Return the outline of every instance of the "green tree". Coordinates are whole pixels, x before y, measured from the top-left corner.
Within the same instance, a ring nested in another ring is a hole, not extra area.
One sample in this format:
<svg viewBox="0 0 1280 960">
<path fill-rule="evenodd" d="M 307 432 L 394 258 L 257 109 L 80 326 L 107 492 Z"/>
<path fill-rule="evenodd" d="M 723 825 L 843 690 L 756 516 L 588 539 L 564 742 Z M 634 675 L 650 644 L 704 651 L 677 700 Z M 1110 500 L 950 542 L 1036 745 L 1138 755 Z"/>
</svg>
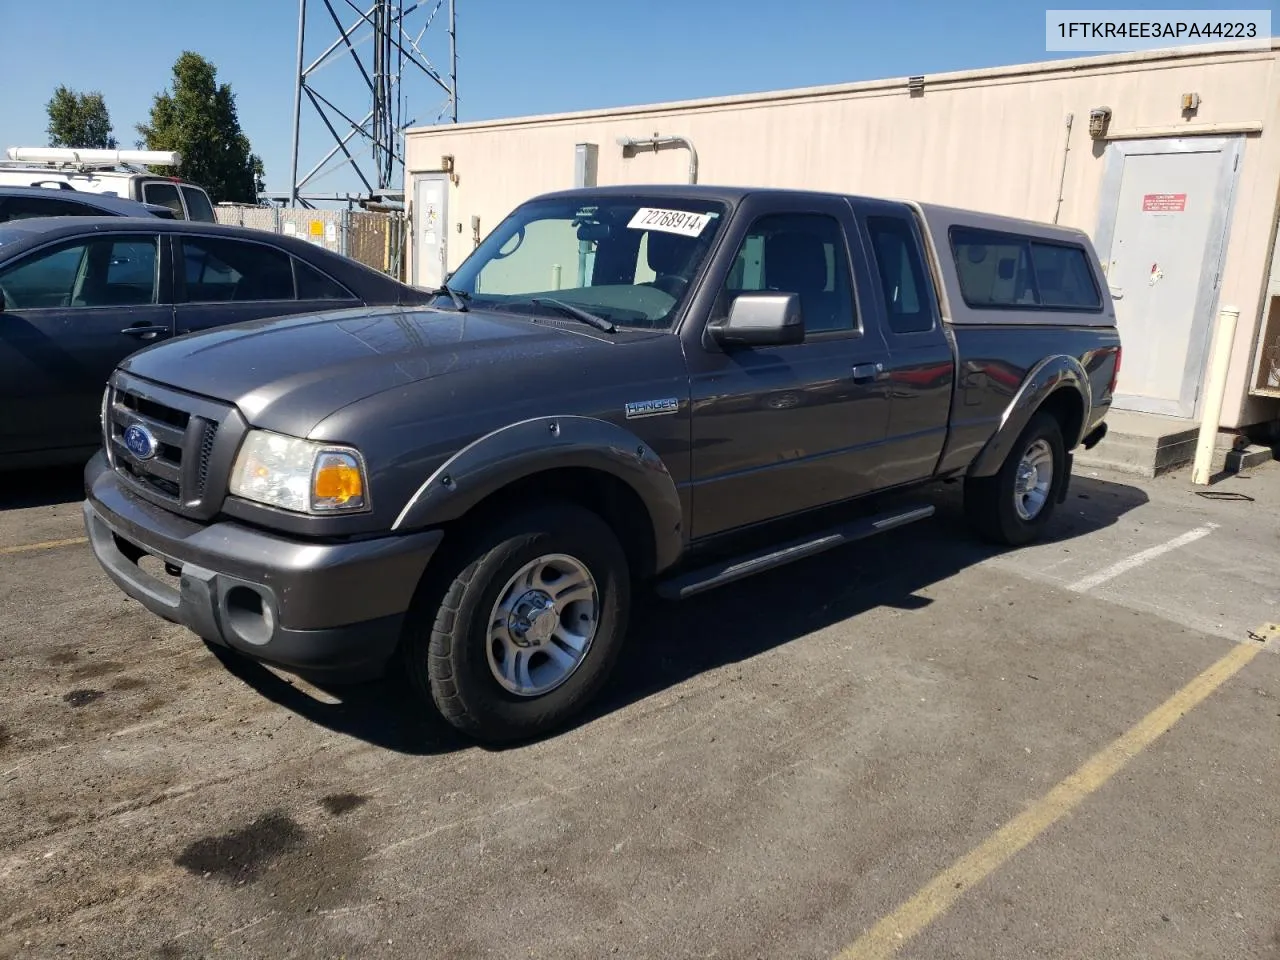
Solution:
<svg viewBox="0 0 1280 960">
<path fill-rule="evenodd" d="M 112 126 L 103 95 L 99 92 L 79 93 L 63 85 L 59 85 L 46 105 L 49 121 L 47 129 L 50 146 L 57 147 L 92 149 L 115 149 L 118 143 L 111 135 Z"/>
<path fill-rule="evenodd" d="M 215 65 L 197 53 L 186 51 L 177 58 L 172 71 L 172 88 L 155 95 L 149 123 L 136 125 L 142 141 L 139 145 L 150 150 L 176 151 L 182 156 L 177 175 L 205 187 L 214 202 L 254 202 L 256 198 L 256 178 L 262 171 L 262 161 L 251 152 L 250 143 L 240 127 L 234 95 L 229 84 L 218 84 Z"/>
</svg>

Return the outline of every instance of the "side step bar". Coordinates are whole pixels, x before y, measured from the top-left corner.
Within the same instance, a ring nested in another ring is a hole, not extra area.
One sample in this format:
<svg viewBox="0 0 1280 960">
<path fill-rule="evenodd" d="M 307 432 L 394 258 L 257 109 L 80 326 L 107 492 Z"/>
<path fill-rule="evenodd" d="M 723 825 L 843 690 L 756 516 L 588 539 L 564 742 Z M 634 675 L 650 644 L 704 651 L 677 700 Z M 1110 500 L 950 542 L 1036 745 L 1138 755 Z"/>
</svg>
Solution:
<svg viewBox="0 0 1280 960">
<path fill-rule="evenodd" d="M 673 600 L 686 598 L 758 573 L 930 517 L 936 512 L 934 505 L 920 505 L 908 509 L 889 512 L 849 522 L 817 535 L 798 539 L 786 544 L 684 573 L 658 583 L 655 589 L 660 597 Z"/>
</svg>

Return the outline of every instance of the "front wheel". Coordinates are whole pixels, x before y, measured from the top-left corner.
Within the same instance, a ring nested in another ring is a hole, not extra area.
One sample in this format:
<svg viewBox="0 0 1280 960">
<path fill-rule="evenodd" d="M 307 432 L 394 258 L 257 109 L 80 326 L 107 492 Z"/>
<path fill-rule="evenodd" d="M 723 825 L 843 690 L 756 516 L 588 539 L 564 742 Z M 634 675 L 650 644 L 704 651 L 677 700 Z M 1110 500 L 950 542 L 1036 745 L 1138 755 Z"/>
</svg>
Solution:
<svg viewBox="0 0 1280 960">
<path fill-rule="evenodd" d="M 965 510 L 968 520 L 981 536 L 993 542 L 1014 546 L 1024 545 L 1038 538 L 1050 520 L 1063 486 L 1068 480 L 1066 451 L 1059 422 L 1052 414 L 1043 411 L 1035 414 L 1014 445 L 999 471 L 991 477 L 972 477 L 965 480 Z"/>
<path fill-rule="evenodd" d="M 427 593 L 411 614 L 403 649 L 411 683 L 456 729 L 485 742 L 505 742 L 533 737 L 552 729 L 586 706 L 605 682 L 620 652 L 627 624 L 630 578 L 626 556 L 611 528 L 597 514 L 572 504 L 550 504 L 509 515 L 472 534 L 452 556 L 443 595 Z"/>
</svg>

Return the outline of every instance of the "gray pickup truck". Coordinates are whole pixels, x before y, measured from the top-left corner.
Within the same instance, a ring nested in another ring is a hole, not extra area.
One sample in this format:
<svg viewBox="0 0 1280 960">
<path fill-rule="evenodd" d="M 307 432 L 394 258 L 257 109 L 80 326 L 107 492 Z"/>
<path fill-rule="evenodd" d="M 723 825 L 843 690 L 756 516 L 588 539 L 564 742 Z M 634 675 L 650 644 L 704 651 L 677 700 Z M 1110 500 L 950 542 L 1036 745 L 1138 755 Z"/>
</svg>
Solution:
<svg viewBox="0 0 1280 960">
<path fill-rule="evenodd" d="M 637 590 L 677 599 L 932 515 L 912 488 L 962 479 L 966 512 L 981 536 L 1012 546 L 1037 537 L 1066 493 L 1074 450 L 1101 440 L 1122 356 L 1112 303 L 1092 245 L 1081 231 L 926 204 L 803 191 L 665 186 L 574 190 L 532 198 L 501 223 L 425 306 L 353 309 L 233 324 L 138 351 L 112 374 L 101 405 L 105 447 L 86 467 L 85 523 L 97 559 L 126 594 L 212 643 L 323 681 L 361 680 L 393 669 L 457 728 L 482 741 L 530 738 L 563 723 L 598 692 L 618 657 Z"/>
</svg>

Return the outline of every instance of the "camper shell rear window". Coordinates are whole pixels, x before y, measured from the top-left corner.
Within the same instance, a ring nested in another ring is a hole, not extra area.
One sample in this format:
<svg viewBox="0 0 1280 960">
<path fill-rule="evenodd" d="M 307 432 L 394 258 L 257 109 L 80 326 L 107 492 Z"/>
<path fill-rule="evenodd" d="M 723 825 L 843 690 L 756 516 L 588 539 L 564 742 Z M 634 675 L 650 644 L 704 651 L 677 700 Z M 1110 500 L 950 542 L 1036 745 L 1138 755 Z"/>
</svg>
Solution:
<svg viewBox="0 0 1280 960">
<path fill-rule="evenodd" d="M 1102 312 L 1102 299 L 1086 250 L 1082 245 L 1024 234 L 957 225 L 948 230 L 962 297 L 971 309 L 1035 311 Z"/>
</svg>

